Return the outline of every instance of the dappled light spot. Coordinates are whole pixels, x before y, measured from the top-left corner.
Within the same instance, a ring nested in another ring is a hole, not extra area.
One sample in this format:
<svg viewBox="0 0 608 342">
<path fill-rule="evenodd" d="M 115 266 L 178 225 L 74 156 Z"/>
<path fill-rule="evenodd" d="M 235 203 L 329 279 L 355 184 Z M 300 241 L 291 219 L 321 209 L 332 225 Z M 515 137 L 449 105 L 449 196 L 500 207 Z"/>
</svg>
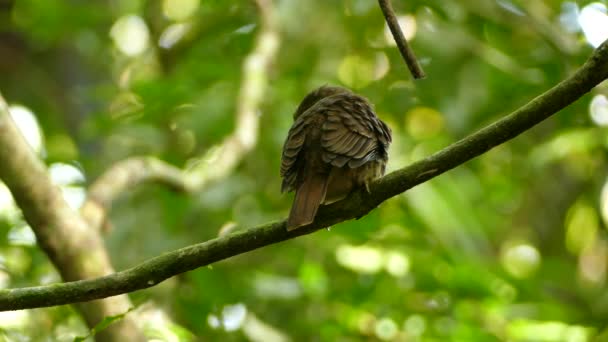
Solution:
<svg viewBox="0 0 608 342">
<path fill-rule="evenodd" d="M 401 252 L 395 251 L 389 251 L 378 248 L 367 246 L 360 246 L 342 245 L 337 248 L 335 253 L 337 262 L 344 267 L 359 273 L 367 274 L 371 274 L 379 272 L 384 268 L 389 274 L 395 277 L 403 277 L 410 271 L 410 262 L 409 257 Z"/>
<path fill-rule="evenodd" d="M 252 23 L 241 26 L 234 31 L 235 34 L 249 34 L 253 32 L 256 27 L 258 27 L 259 26 L 255 23 Z"/>
<path fill-rule="evenodd" d="M 357 89 L 362 88 L 370 84 L 374 80 L 375 63 L 373 60 L 357 55 L 349 55 L 342 60 L 338 68 L 338 77 L 341 82 L 351 88 Z"/>
<path fill-rule="evenodd" d="M 120 18 L 115 22 L 110 31 L 110 35 L 119 51 L 128 56 L 136 56 L 144 52 L 148 48 L 150 35 L 148 27 L 142 18 L 136 15 L 128 15 Z"/>
<path fill-rule="evenodd" d="M 37 154 L 42 154 L 44 149 L 43 142 L 43 134 L 35 115 L 30 109 L 22 105 L 10 105 L 9 110 L 10 114 L 17 127 L 27 142 Z"/>
<path fill-rule="evenodd" d="M 17 246 L 4 247 L 0 253 L 0 270 L 6 273 L 6 277 L 13 276 L 22 275 L 29 271 L 32 266 L 34 261 L 32 257 L 28 252 L 27 247 Z M 4 276 L 0 276 L 1 279 Z"/>
<path fill-rule="evenodd" d="M 566 233 L 565 240 L 566 248 L 572 253 L 578 255 L 584 250 L 590 248 L 596 241 L 599 229 L 599 219 L 598 214 L 595 209 L 588 203 L 582 200 L 579 200 L 568 210 L 565 223 Z"/>
<path fill-rule="evenodd" d="M 163 14 L 169 19 L 179 21 L 187 19 L 193 15 L 198 9 L 200 5 L 200 0 L 163 0 L 162 7 Z"/>
<path fill-rule="evenodd" d="M 375 56 L 375 62 L 373 75 L 373 79 L 376 81 L 381 79 L 385 77 L 388 73 L 390 69 L 390 63 L 388 58 L 386 54 L 382 52 L 378 52 Z"/>
<path fill-rule="evenodd" d="M 79 209 L 86 199 L 86 192 L 83 185 L 85 181 L 85 177 L 81 170 L 72 165 L 63 163 L 54 163 L 49 166 L 49 173 L 52 181 L 60 187 L 64 198 L 68 204 L 73 209 Z"/>
<path fill-rule="evenodd" d="M 9 273 L 3 269 L 5 266 L 3 264 L 4 261 L 2 256 L 0 256 L 0 289 L 5 289 L 9 287 L 11 278 Z"/>
<path fill-rule="evenodd" d="M 297 298 L 302 295 L 302 290 L 297 279 L 275 275 L 259 273 L 254 279 L 253 287 L 257 296 L 263 298 L 270 298 L 288 300 Z"/>
<path fill-rule="evenodd" d="M 604 183 L 602 187 L 600 198 L 600 212 L 603 222 L 605 226 L 608 226 L 608 178 Z"/>
<path fill-rule="evenodd" d="M 514 14 L 518 16 L 525 16 L 526 14 L 521 8 L 512 2 L 511 1 L 503 0 L 497 0 L 496 3 L 502 8 L 508 11 L 513 14 Z"/>
<path fill-rule="evenodd" d="M 242 331 L 247 337 L 249 341 L 254 342 L 287 342 L 291 341 L 288 335 L 281 331 L 275 327 L 268 324 L 258 318 L 250 311 L 248 311 L 246 318 L 242 326 Z"/>
<path fill-rule="evenodd" d="M 18 311 L 8 311 L 0 312 L 0 332 L 4 329 L 24 329 L 30 325 L 30 311 L 24 310 Z"/>
<path fill-rule="evenodd" d="M 397 16 L 398 22 L 404 36 L 407 41 L 411 40 L 416 36 L 417 27 L 416 18 L 412 15 L 405 15 Z M 395 46 L 397 45 L 387 24 L 385 22 L 384 27 L 384 37 L 387 45 L 391 46 Z"/>
<path fill-rule="evenodd" d="M 341 245 L 336 250 L 336 258 L 338 263 L 344 267 L 359 273 L 365 273 L 370 274 L 379 272 L 382 268 L 383 264 L 383 259 L 382 252 L 376 248 L 364 246 L 359 246 Z"/>
<path fill-rule="evenodd" d="M 396 336 L 399 331 L 397 324 L 392 319 L 388 318 L 380 318 L 376 323 L 374 329 L 375 335 L 381 340 L 386 340 L 384 341 L 393 340 Z"/>
<path fill-rule="evenodd" d="M 4 183 L 0 182 L 0 219 L 3 219 L 9 222 L 13 222 L 17 221 L 21 214 L 20 210 L 18 208 L 15 203 L 11 193 Z"/>
<path fill-rule="evenodd" d="M 605 95 L 600 94 L 594 96 L 590 103 L 589 112 L 590 116 L 594 123 L 600 126 L 608 126 L 608 100 Z"/>
<path fill-rule="evenodd" d="M 565 323 L 556 321 L 540 321 L 524 319 L 518 319 L 509 323 L 506 329 L 506 333 L 509 340 L 518 341 L 556 342 L 587 342 L 591 336 L 591 329 L 582 326 L 574 325 L 569 325 Z"/>
<path fill-rule="evenodd" d="M 562 27 L 568 32 L 574 33 L 580 31 L 580 26 L 578 22 L 579 12 L 578 5 L 574 2 L 568 1 L 564 1 L 561 6 L 561 12 L 559 17 L 559 21 Z"/>
<path fill-rule="evenodd" d="M 364 335 L 370 335 L 374 334 L 376 318 L 374 315 L 368 312 L 360 312 L 356 314 L 356 328 L 358 332 Z"/>
<path fill-rule="evenodd" d="M 528 243 L 506 243 L 501 252 L 501 261 L 504 268 L 513 276 L 517 278 L 525 278 L 533 274 L 541 264 L 541 256 L 537 249 L 532 245 Z"/>
<path fill-rule="evenodd" d="M 170 25 L 164 29 L 160 36 L 158 44 L 161 48 L 168 49 L 172 48 L 175 44 L 179 42 L 191 29 L 191 25 L 186 23 L 178 23 Z"/>
<path fill-rule="evenodd" d="M 8 233 L 8 240 L 11 245 L 20 246 L 32 246 L 36 245 L 36 237 L 30 226 L 24 223 L 16 225 L 11 228 Z"/>
<path fill-rule="evenodd" d="M 285 342 L 289 341 L 289 337 L 277 329 L 261 320 L 242 303 L 225 305 L 222 309 L 220 314 L 209 314 L 207 317 L 207 324 L 213 329 L 221 329 L 227 332 L 235 332 L 239 330 L 247 337 L 249 341 L 256 342 Z"/>
<path fill-rule="evenodd" d="M 238 304 L 224 306 L 222 313 L 222 320 L 223 326 L 226 331 L 234 331 L 240 328 L 244 321 L 247 313 L 247 309 L 245 305 L 241 303 L 236 303 Z"/>
<path fill-rule="evenodd" d="M 407 112 L 405 119 L 405 127 L 409 135 L 416 139 L 422 140 L 430 138 L 436 135 L 442 131 L 445 124 L 444 119 L 440 112 L 430 107 L 425 107 L 419 106 L 413 108 Z"/>
<path fill-rule="evenodd" d="M 423 335 L 426 329 L 426 320 L 424 316 L 415 314 L 408 317 L 405 321 L 403 327 L 408 336 L 412 336 L 415 337 Z"/>
<path fill-rule="evenodd" d="M 409 258 L 405 255 L 399 252 L 392 251 L 386 253 L 385 258 L 385 268 L 388 273 L 395 277 L 403 277 L 409 272 L 410 268 L 410 262 Z"/>
<path fill-rule="evenodd" d="M 241 303 L 236 303 L 238 304 L 224 306 L 219 316 L 214 314 L 208 314 L 207 321 L 209 326 L 215 329 L 222 328 L 227 331 L 235 331 L 240 329 L 247 315 L 247 309 L 245 305 Z"/>
<path fill-rule="evenodd" d="M 209 314 L 207 318 L 207 322 L 210 327 L 216 329 L 220 328 L 221 327 L 221 323 L 220 320 L 217 316 L 213 314 Z"/>
<path fill-rule="evenodd" d="M 49 166 L 49 173 L 51 178 L 54 183 L 61 186 L 79 184 L 83 184 L 85 180 L 85 177 L 81 170 L 74 166 L 69 164 L 63 163 L 54 163 Z"/>
<path fill-rule="evenodd" d="M 608 18 L 606 5 L 599 2 L 595 2 L 587 5 L 581 9 L 578 19 L 578 22 L 583 32 L 588 43 L 595 47 L 597 47 L 608 38 Z"/>
</svg>

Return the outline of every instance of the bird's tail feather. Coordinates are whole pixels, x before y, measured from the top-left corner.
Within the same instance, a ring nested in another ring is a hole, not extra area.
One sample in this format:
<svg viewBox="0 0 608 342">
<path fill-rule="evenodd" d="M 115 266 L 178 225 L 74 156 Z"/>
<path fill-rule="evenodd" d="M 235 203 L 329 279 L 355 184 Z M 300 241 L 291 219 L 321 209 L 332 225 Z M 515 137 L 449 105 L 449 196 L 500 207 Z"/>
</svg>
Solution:
<svg viewBox="0 0 608 342">
<path fill-rule="evenodd" d="M 320 174 L 310 173 L 296 191 L 295 196 L 287 222 L 287 230 L 290 231 L 313 222 L 318 209 L 321 203 L 324 201 L 327 190 L 328 180 L 328 175 Z"/>
</svg>

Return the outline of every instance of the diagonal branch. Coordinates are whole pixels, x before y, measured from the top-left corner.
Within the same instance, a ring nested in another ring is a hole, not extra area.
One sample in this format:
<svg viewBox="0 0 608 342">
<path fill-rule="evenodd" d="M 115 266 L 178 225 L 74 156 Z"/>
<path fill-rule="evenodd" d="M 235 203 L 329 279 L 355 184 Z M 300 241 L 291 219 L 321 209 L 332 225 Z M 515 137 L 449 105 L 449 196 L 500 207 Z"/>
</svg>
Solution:
<svg viewBox="0 0 608 342">
<path fill-rule="evenodd" d="M 401 29 L 397 18 L 392 7 L 390 0 L 378 0 L 382 12 L 395 41 L 402 56 L 412 75 L 416 79 L 421 79 L 426 77 L 426 76 L 417 59 L 413 51 L 410 47 Z"/>
<path fill-rule="evenodd" d="M 604 42 L 578 71 L 568 78 L 507 116 L 496 122 L 426 158 L 375 181 L 371 186 L 371 195 L 355 192 L 345 200 L 320 208 L 316 219 L 311 225 L 289 232 L 285 228 L 285 220 L 258 226 L 174 251 L 151 259 L 135 267 L 101 278 L 27 288 L 0 290 L 0 310 L 13 310 L 58 305 L 107 297 L 151 287 L 175 275 L 262 247 L 307 234 L 343 221 L 365 215 L 384 201 L 445 172 L 519 135 L 572 103 L 608 77 L 608 42 Z"/>
</svg>

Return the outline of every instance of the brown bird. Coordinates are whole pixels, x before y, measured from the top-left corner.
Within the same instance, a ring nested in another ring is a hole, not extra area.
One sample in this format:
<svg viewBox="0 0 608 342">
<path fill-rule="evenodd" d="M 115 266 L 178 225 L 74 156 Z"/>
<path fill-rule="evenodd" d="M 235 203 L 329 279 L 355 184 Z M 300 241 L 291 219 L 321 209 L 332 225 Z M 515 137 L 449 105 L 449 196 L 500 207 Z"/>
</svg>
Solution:
<svg viewBox="0 0 608 342">
<path fill-rule="evenodd" d="M 283 148 L 281 164 L 282 192 L 295 190 L 296 192 L 287 223 L 287 229 L 292 230 L 313 222 L 320 204 L 328 204 L 344 198 L 356 187 L 364 187 L 369 193 L 369 182 L 383 175 L 388 158 L 388 148 L 391 141 L 391 129 L 376 116 L 370 103 L 364 98 L 344 88 L 324 85 L 308 94 L 302 101 L 294 114 L 294 122 L 289 132 Z"/>
</svg>

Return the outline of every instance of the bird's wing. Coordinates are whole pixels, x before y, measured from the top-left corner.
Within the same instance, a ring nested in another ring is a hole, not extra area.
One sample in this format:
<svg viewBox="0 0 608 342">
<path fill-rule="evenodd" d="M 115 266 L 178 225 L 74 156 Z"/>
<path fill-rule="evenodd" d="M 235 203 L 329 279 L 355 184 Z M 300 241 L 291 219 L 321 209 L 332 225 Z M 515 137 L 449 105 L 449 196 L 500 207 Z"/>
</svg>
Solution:
<svg viewBox="0 0 608 342">
<path fill-rule="evenodd" d="M 322 145 L 324 152 L 322 157 L 325 162 L 337 167 L 342 167 L 347 165 L 351 168 L 356 168 L 370 161 L 387 158 L 386 152 L 391 139 L 390 130 L 382 121 L 377 118 L 370 107 L 361 101 L 351 99 L 337 102 L 326 111 L 326 120 L 322 127 Z"/>
<path fill-rule="evenodd" d="M 299 154 L 304 144 L 306 136 L 307 129 L 310 123 L 309 116 L 302 115 L 296 119 L 289 132 L 283 147 L 281 162 L 280 174 L 283 179 L 281 191 L 291 191 L 295 189 L 300 162 Z"/>
</svg>

